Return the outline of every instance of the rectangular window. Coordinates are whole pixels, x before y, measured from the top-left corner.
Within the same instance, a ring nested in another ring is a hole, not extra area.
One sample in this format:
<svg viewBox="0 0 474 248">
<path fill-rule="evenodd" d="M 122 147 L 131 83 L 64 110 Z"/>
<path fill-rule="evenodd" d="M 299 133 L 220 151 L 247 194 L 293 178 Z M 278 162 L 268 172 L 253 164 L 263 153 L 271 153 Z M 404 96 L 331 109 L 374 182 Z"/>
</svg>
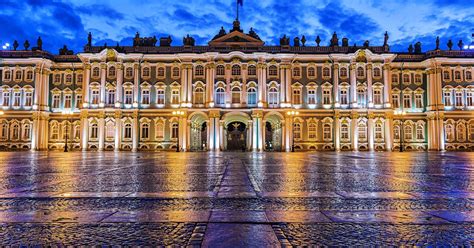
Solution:
<svg viewBox="0 0 474 248">
<path fill-rule="evenodd" d="M 59 94 L 55 94 L 54 96 L 53 94 L 52 103 L 52 108 L 55 109 L 59 108 L 60 106 L 60 96 Z"/>
<path fill-rule="evenodd" d="M 31 107 L 33 104 L 33 92 L 25 92 L 25 99 L 24 106 L 27 107 Z"/>
<path fill-rule="evenodd" d="M 379 139 L 379 140 L 383 138 L 383 133 L 382 124 L 376 124 L 375 127 L 375 139 Z"/>
<path fill-rule="evenodd" d="M 461 91 L 456 91 L 455 94 L 456 107 L 462 107 L 463 105 L 463 92 Z"/>
<path fill-rule="evenodd" d="M 99 103 L 99 91 L 98 89 L 94 89 L 91 91 L 91 95 L 92 99 L 91 104 L 96 105 L 100 104 Z"/>
<path fill-rule="evenodd" d="M 399 94 L 392 94 L 392 102 L 393 108 L 399 108 L 400 106 L 400 101 Z"/>
<path fill-rule="evenodd" d="M 13 107 L 19 107 L 21 104 L 21 92 L 14 92 L 13 99 Z"/>
<path fill-rule="evenodd" d="M 466 93 L 466 105 L 470 107 L 474 106 L 474 92 L 470 91 L 469 91 L 467 92 Z"/>
<path fill-rule="evenodd" d="M 256 105 L 257 103 L 257 93 L 255 89 L 253 88 L 252 88 L 248 90 L 247 95 L 248 100 L 247 104 L 252 105 Z"/>
<path fill-rule="evenodd" d="M 133 93 L 132 89 L 126 89 L 124 92 L 124 104 L 128 104 L 129 105 L 133 103 Z"/>
<path fill-rule="evenodd" d="M 421 94 L 415 94 L 415 108 L 419 109 L 423 108 L 423 95 Z"/>
<path fill-rule="evenodd" d="M 115 91 L 114 89 L 110 89 L 107 91 L 107 95 L 106 104 L 109 105 L 113 105 L 115 102 Z"/>
<path fill-rule="evenodd" d="M 145 105 L 149 105 L 150 103 L 150 90 L 146 89 L 142 90 L 142 104 Z"/>
<path fill-rule="evenodd" d="M 331 90 L 329 89 L 323 89 L 323 104 L 326 105 L 331 104 Z"/>
<path fill-rule="evenodd" d="M 72 95 L 68 94 L 66 95 L 64 95 L 64 108 L 69 109 L 67 108 L 71 108 L 72 102 Z"/>
<path fill-rule="evenodd" d="M 164 105 L 165 103 L 165 91 L 162 89 L 158 89 L 157 92 L 157 104 Z"/>
<path fill-rule="evenodd" d="M 347 105 L 348 103 L 348 90 L 345 88 L 344 88 L 340 90 L 340 104 L 343 105 Z"/>
<path fill-rule="evenodd" d="M 382 89 L 378 88 L 376 88 L 373 93 L 374 95 L 374 104 L 378 105 L 382 104 Z"/>
<path fill-rule="evenodd" d="M 298 105 L 302 104 L 301 103 L 301 90 L 299 89 L 294 89 L 293 92 L 293 104 Z"/>
<path fill-rule="evenodd" d="M 10 106 L 10 92 L 4 92 L 3 95 L 3 106 L 6 107 Z"/>
<path fill-rule="evenodd" d="M 406 109 L 411 109 L 411 94 L 407 94 L 403 95 L 403 107 Z"/>
<path fill-rule="evenodd" d="M 345 125 L 341 125 L 341 139 L 345 139 L 345 140 L 349 139 L 349 128 L 347 124 L 343 124 Z"/>
<path fill-rule="evenodd" d="M 324 124 L 323 127 L 323 139 L 326 140 L 331 140 L 332 138 L 332 132 L 330 124 Z"/>
<path fill-rule="evenodd" d="M 171 104 L 179 104 L 180 100 L 179 99 L 180 94 L 179 96 L 179 90 L 177 89 L 173 89 L 171 93 Z"/>
<path fill-rule="evenodd" d="M 314 89 L 309 89 L 308 92 L 308 104 L 314 104 L 312 105 L 316 104 L 316 90 Z"/>
<path fill-rule="evenodd" d="M 452 106 L 451 95 L 451 91 L 444 91 L 444 97 L 443 95 L 444 101 L 444 105 L 448 107 Z"/>
<path fill-rule="evenodd" d="M 82 100 L 82 96 L 81 94 L 77 94 L 76 97 L 76 106 L 74 107 L 78 108 L 82 108 L 82 104 L 83 104 Z"/>
</svg>

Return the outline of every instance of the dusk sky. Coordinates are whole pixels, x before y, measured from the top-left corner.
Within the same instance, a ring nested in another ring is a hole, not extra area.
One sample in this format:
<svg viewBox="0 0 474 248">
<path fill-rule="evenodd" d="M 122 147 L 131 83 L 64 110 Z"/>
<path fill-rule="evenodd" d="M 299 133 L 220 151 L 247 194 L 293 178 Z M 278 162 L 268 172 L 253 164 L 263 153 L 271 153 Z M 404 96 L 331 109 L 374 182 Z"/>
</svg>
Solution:
<svg viewBox="0 0 474 248">
<path fill-rule="evenodd" d="M 138 30 L 142 36 L 154 36 L 160 37 L 171 35 L 175 46 L 182 45 L 182 37 L 189 34 L 195 38 L 197 45 L 205 45 L 219 30 L 222 25 L 228 31 L 232 26 L 232 22 L 235 18 L 235 0 L 196 0 L 186 1 L 168 0 L 148 1 L 128 0 L 78 1 L 16 0 L 2 0 L 0 11 L 0 43 L 12 42 L 17 39 L 21 49 L 26 38 L 34 47 L 38 36 L 42 36 L 44 49 L 56 53 L 65 44 L 75 52 L 81 52 L 87 41 L 87 33 L 92 31 L 94 44 L 102 46 L 105 42 L 110 46 L 115 46 L 118 41 L 122 45 L 131 45 L 133 37 Z M 315 39 L 318 34 L 322 40 L 321 44 L 327 45 L 332 33 L 336 31 L 340 39 L 348 36 L 350 45 L 356 44 L 361 45 L 365 40 L 369 40 L 371 45 L 382 45 L 384 32 L 388 31 L 390 37 L 389 42 L 392 51 L 406 51 L 409 45 L 421 40 L 423 51 L 434 49 L 436 36 L 440 36 L 442 49 L 446 49 L 446 43 L 451 38 L 456 45 L 461 38 L 467 44 L 472 42 L 471 35 L 474 31 L 474 0 L 432 0 L 405 1 L 349 0 L 336 1 L 318 0 L 293 0 L 289 1 L 267 0 L 245 0 L 240 12 L 241 25 L 246 33 L 252 27 L 267 45 L 279 44 L 279 38 L 285 34 L 291 37 L 306 35 L 307 45 L 315 45 Z"/>
</svg>

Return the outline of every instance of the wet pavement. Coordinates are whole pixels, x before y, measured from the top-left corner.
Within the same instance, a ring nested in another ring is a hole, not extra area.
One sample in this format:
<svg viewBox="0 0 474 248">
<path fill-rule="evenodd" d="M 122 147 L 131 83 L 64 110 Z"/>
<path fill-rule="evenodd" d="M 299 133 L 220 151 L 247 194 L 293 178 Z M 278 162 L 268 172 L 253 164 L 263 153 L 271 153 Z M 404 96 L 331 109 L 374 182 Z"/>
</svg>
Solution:
<svg viewBox="0 0 474 248">
<path fill-rule="evenodd" d="M 92 152 L 2 152 L 0 156 L 0 241 L 2 245 L 24 246 L 37 245 L 113 245 L 233 247 L 265 247 L 327 245 L 388 245 L 425 246 L 474 245 L 474 153 L 367 153 L 363 152 L 323 153 L 186 153 L 164 152 L 155 153 L 107 152 L 102 153 Z"/>
</svg>

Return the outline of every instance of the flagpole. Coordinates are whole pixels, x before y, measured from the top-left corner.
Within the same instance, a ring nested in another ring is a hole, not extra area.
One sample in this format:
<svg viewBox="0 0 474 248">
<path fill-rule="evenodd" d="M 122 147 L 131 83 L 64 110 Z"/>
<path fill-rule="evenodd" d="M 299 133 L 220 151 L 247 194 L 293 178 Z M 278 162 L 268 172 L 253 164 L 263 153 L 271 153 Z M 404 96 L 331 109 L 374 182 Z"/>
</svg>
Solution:
<svg viewBox="0 0 474 248">
<path fill-rule="evenodd" d="M 240 19 L 239 18 L 239 6 L 238 8 L 239 4 L 238 0 L 236 0 L 236 9 L 237 7 L 236 12 L 237 13 L 236 20 Z"/>
</svg>

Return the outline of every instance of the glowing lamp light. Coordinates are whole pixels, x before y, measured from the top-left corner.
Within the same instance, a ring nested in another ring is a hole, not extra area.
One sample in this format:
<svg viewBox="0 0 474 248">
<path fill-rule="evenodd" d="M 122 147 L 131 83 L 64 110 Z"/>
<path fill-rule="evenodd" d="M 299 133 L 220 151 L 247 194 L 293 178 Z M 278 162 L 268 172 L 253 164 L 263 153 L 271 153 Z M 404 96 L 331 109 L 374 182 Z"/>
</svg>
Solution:
<svg viewBox="0 0 474 248">
<path fill-rule="evenodd" d="M 120 105 L 122 105 L 118 102 L 116 102 L 115 105 L 116 108 L 120 108 Z"/>
<path fill-rule="evenodd" d="M 214 102 L 210 102 L 209 105 L 211 108 L 214 107 Z"/>
<path fill-rule="evenodd" d="M 341 106 L 340 103 L 336 103 L 333 105 L 337 108 L 339 108 Z"/>
<path fill-rule="evenodd" d="M 262 102 L 258 102 L 257 106 L 261 108 L 262 106 L 263 108 L 263 103 Z"/>
<path fill-rule="evenodd" d="M 4 115 L 4 111 L 1 111 L 0 109 L 0 116 L 3 115 Z"/>
<path fill-rule="evenodd" d="M 139 107 L 138 106 L 138 103 L 134 102 L 132 106 L 135 108 Z"/>
<path fill-rule="evenodd" d="M 83 108 L 88 108 L 89 104 L 87 103 L 83 103 Z"/>
<path fill-rule="evenodd" d="M 36 104 L 32 106 L 33 110 L 37 110 L 38 108 L 38 104 L 37 106 Z"/>
<path fill-rule="evenodd" d="M 232 105 L 228 103 L 224 106 L 226 106 L 226 108 L 230 108 L 231 106 Z"/>
</svg>

